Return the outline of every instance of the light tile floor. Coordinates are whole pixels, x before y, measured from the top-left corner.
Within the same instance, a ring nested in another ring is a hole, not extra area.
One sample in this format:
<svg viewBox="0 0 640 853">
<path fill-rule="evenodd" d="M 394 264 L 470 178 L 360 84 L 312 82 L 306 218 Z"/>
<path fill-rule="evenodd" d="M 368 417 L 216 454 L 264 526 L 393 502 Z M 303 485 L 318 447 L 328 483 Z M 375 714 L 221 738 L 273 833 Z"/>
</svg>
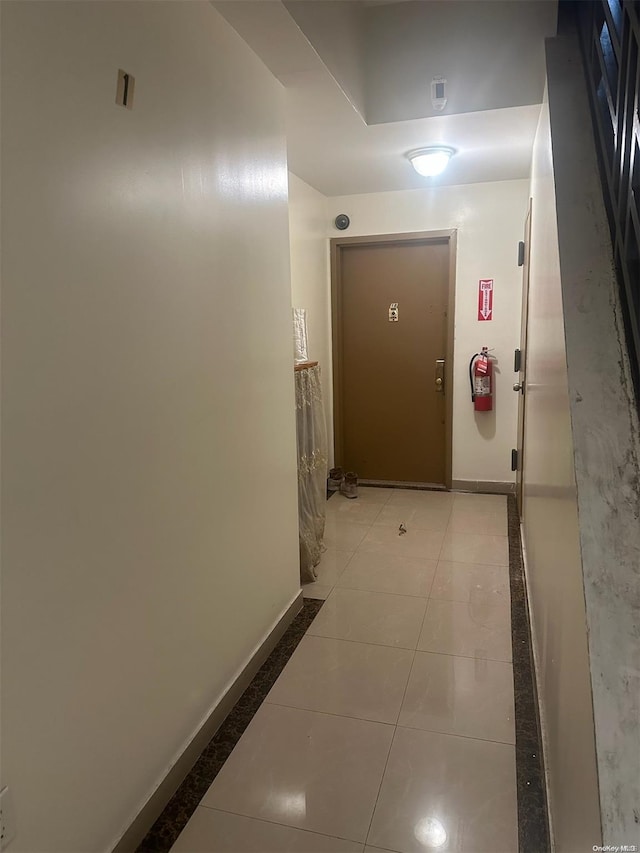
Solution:
<svg viewBox="0 0 640 853">
<path fill-rule="evenodd" d="M 506 499 L 502 497 L 361 487 L 357 502 L 336 495 L 328 501 L 326 545 L 317 582 L 306 586 L 304 595 L 327 600 L 174 847 L 175 853 L 421 853 L 432 850 L 462 853 L 514 853 L 518 850 Z M 408 531 L 398 534 L 401 521 Z"/>
</svg>

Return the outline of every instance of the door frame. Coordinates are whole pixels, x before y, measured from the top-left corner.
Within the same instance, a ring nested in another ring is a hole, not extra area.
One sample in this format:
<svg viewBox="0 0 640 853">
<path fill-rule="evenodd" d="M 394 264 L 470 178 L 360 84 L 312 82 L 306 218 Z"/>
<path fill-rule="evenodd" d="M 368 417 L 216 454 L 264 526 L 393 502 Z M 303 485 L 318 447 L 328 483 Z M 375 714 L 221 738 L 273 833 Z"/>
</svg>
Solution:
<svg viewBox="0 0 640 853">
<path fill-rule="evenodd" d="M 520 369 L 517 375 L 517 382 L 521 387 L 518 396 L 518 414 L 516 444 L 517 459 L 516 472 L 516 500 L 519 518 L 523 518 L 524 488 L 524 465 L 525 447 L 527 391 L 526 384 L 528 353 L 528 312 L 530 277 L 530 254 L 533 200 L 529 198 L 524 226 L 524 250 L 521 307 L 520 358 Z"/>
<path fill-rule="evenodd" d="M 391 245 L 421 243 L 439 243 L 446 241 L 449 248 L 449 264 L 447 314 L 447 335 L 445 359 L 445 486 L 449 491 L 452 487 L 452 436 L 453 414 L 453 375 L 457 229 L 350 237 L 330 238 L 331 302 L 332 353 L 333 363 L 333 413 L 335 465 L 342 465 L 344 427 L 343 422 L 342 390 L 343 384 L 343 330 L 340 309 L 342 302 L 342 249 L 355 245 L 363 246 L 385 244 Z"/>
</svg>

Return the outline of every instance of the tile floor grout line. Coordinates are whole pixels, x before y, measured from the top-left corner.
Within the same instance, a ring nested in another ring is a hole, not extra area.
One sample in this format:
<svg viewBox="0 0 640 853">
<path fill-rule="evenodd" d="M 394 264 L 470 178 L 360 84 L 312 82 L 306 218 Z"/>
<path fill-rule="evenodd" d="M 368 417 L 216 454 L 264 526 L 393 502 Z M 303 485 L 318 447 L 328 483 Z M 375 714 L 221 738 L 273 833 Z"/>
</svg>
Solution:
<svg viewBox="0 0 640 853">
<path fill-rule="evenodd" d="M 447 657 L 461 658 L 466 660 L 483 661 L 494 663 L 504 664 L 512 667 L 513 665 L 512 661 L 505 661 L 501 659 L 491 658 L 482 658 L 466 655 L 456 654 L 449 652 L 442 652 L 416 648 L 416 653 L 437 655 Z"/>
<path fill-rule="evenodd" d="M 377 792 L 365 838 L 363 843 L 365 847 L 368 845 L 368 841 L 379 800 L 380 794 L 386 773 L 391 753 L 395 740 L 398 728 L 397 726 L 394 726 L 394 731 L 390 743 L 388 751 Z"/>
<path fill-rule="evenodd" d="M 376 595 L 394 596 L 396 597 L 413 599 L 417 598 L 426 599 L 430 596 L 415 595 L 403 593 L 386 592 L 382 592 L 375 590 L 363 589 L 348 587 L 340 587 L 338 588 L 358 592 L 365 592 Z M 337 584 L 333 587 L 337 586 Z"/>
<path fill-rule="evenodd" d="M 416 648 L 414 649 L 409 673 L 403 694 L 396 720 L 396 728 L 398 727 L 398 723 L 406 697 L 418 650 L 418 646 L 424 625 L 425 620 L 428 607 L 428 598 L 427 602 L 418 633 L 416 643 Z"/>
<path fill-rule="evenodd" d="M 427 601 L 417 637 L 416 643 L 415 654 L 418 651 L 418 647 L 424 628 L 426 618 L 429 604 L 429 598 L 427 598 Z M 414 661 L 415 659 L 415 655 L 414 653 Z M 412 667 L 413 669 L 413 662 Z"/>
<path fill-rule="evenodd" d="M 381 505 L 378 511 L 375 516 L 371 522 L 371 526 L 373 526 L 385 507 L 386 507 L 386 504 L 382 505 Z"/>
<path fill-rule="evenodd" d="M 409 593 L 399 593 L 388 591 L 383 592 L 379 590 L 375 590 L 359 587 L 339 586 L 337 581 L 333 588 L 344 589 L 359 592 L 369 592 L 384 595 L 391 595 L 406 598 L 428 599 L 430 595 L 421 595 Z"/>
<path fill-rule="evenodd" d="M 451 565 L 451 564 L 461 566 L 468 567 L 475 566 L 481 568 L 504 568 L 508 570 L 509 567 L 508 564 L 484 563 L 471 562 L 469 563 L 462 562 L 458 560 L 447 560 L 439 559 L 437 564 L 443 563 Z"/>
<path fill-rule="evenodd" d="M 324 635 L 320 634 L 305 634 L 304 637 L 313 637 L 319 639 L 323 639 L 360 645 L 369 645 L 378 648 L 386 648 L 401 651 L 419 651 L 411 647 L 386 644 L 369 640 L 356 640 L 348 638 Z M 491 660 L 484 658 L 477 658 L 477 660 Z"/>
<path fill-rule="evenodd" d="M 388 648 L 409 651 L 416 651 L 417 648 L 401 645 L 391 645 L 379 642 L 368 640 L 357 640 L 321 634 L 311 634 L 308 636 L 313 636 L 325 639 L 339 640 L 341 641 L 354 643 L 362 645 L 370 645 L 382 648 Z"/>
<path fill-rule="evenodd" d="M 297 705 L 288 705 L 281 702 L 273 702 L 265 698 L 264 703 L 276 707 L 307 712 L 321 714 L 327 716 L 376 724 L 381 725 L 390 726 L 395 728 L 397 724 L 393 722 L 372 719 L 368 717 L 363 717 L 312 708 L 304 707 Z"/>
<path fill-rule="evenodd" d="M 367 847 L 373 850 L 380 851 L 380 853 L 399 853 L 399 851 L 394 851 L 388 848 L 380 848 L 374 845 L 367 843 L 365 843 L 365 847 Z"/>
<path fill-rule="evenodd" d="M 409 685 L 413 671 L 415 661 L 417 654 L 417 650 L 418 649 L 414 650 L 408 676 L 403 693 L 395 723 L 395 727 L 398 728 L 398 724 L 399 720 L 406 697 Z"/>
<path fill-rule="evenodd" d="M 437 527 L 421 527 L 416 525 L 412 525 L 411 528 L 419 531 L 433 533 L 444 533 L 447 528 Z M 388 528 L 397 530 L 399 526 L 394 523 L 384 524 L 380 523 L 376 524 L 375 522 L 370 526 L 380 528 Z M 403 521 L 402 522 L 407 528 L 408 531 L 410 525 Z"/>
<path fill-rule="evenodd" d="M 238 812 L 216 806 L 210 806 L 200 803 L 198 807 L 212 811 L 216 811 L 252 820 L 299 831 L 328 838 L 345 841 L 355 844 L 364 844 L 367 842 L 339 835 L 329 835 L 328 833 L 301 827 L 292 824 L 288 824 L 262 817 L 257 817 L 242 812 Z"/>
<path fill-rule="evenodd" d="M 459 657 L 471 660 L 484 661 L 488 661 L 498 663 L 505 663 L 513 666 L 513 661 L 496 658 L 480 657 L 469 655 L 456 654 L 449 652 L 441 652 L 429 649 L 421 649 L 416 646 L 415 648 L 406 646 L 392 645 L 370 640 L 354 640 L 349 638 L 311 633 L 304 636 L 311 636 L 323 639 L 327 639 L 364 645 L 370 645 L 382 648 L 388 648 L 409 651 L 413 651 L 431 654 L 435 654 L 452 657 Z M 326 601 L 321 599 L 306 599 L 311 600 Z"/>
<path fill-rule="evenodd" d="M 435 597 L 430 594 L 429 599 L 431 601 L 437 601 L 467 604 L 472 604 L 471 599 Z M 489 607 L 509 607 L 508 601 L 499 601 L 497 602 L 484 602 L 482 606 Z M 500 593 L 486 593 L 487 596 L 499 597 Z"/>
<path fill-rule="evenodd" d="M 435 570 L 433 573 L 429 587 L 429 592 L 427 598 L 428 599 L 427 604 L 427 610 L 428 608 L 428 604 L 432 597 L 433 587 L 435 583 L 435 579 L 438 571 L 438 565 L 439 561 L 437 561 Z M 423 618 L 423 622 L 421 626 L 421 633 L 424 626 L 424 618 L 426 618 L 426 609 L 425 611 L 425 617 Z"/>
<path fill-rule="evenodd" d="M 398 723 L 395 728 L 402 729 L 406 729 L 410 731 L 421 731 L 433 734 L 441 735 L 447 737 L 452 737 L 481 742 L 488 743 L 510 747 L 515 750 L 515 742 L 497 740 L 490 738 L 484 738 L 473 735 L 465 735 L 455 732 L 449 732 L 431 728 L 425 728 Z"/>
</svg>

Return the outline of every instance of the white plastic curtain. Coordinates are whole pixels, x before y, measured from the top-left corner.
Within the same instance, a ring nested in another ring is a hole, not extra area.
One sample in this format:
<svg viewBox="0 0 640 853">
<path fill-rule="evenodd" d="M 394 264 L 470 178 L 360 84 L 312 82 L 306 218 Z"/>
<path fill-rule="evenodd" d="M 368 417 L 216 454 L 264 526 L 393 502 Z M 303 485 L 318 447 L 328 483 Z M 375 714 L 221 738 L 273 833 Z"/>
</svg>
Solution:
<svg viewBox="0 0 640 853">
<path fill-rule="evenodd" d="M 298 462 L 298 491 L 300 564 L 301 582 L 316 581 L 317 575 L 315 568 L 319 563 L 323 547 L 326 505 L 327 437 L 320 379 L 320 366 L 295 371 L 296 411 Z"/>
</svg>

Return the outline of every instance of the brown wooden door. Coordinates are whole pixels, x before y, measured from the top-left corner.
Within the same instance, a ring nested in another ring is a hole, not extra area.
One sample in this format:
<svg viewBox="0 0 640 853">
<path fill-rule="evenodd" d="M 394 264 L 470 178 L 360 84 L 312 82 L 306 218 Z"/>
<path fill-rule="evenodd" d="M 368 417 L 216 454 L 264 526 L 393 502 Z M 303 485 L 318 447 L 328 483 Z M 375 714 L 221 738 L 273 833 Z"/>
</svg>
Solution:
<svg viewBox="0 0 640 853">
<path fill-rule="evenodd" d="M 342 245 L 340 254 L 336 312 L 340 330 L 336 355 L 340 374 L 337 432 L 340 464 L 358 474 L 361 479 L 427 483 L 445 485 L 450 478 L 447 456 L 447 388 L 442 363 L 447 357 L 450 246 L 448 239 Z M 398 305 L 398 321 L 390 321 L 390 305 Z M 436 383 L 439 369 L 441 384 Z"/>
<path fill-rule="evenodd" d="M 523 273 L 520 350 L 517 358 L 519 369 L 516 373 L 516 381 L 513 389 L 519 394 L 518 411 L 517 446 L 516 489 L 516 497 L 519 514 L 522 518 L 523 501 L 524 434 L 525 430 L 527 341 L 528 323 L 528 303 L 530 268 L 531 216 L 531 200 L 530 200 L 524 228 L 524 254 Z"/>
</svg>

